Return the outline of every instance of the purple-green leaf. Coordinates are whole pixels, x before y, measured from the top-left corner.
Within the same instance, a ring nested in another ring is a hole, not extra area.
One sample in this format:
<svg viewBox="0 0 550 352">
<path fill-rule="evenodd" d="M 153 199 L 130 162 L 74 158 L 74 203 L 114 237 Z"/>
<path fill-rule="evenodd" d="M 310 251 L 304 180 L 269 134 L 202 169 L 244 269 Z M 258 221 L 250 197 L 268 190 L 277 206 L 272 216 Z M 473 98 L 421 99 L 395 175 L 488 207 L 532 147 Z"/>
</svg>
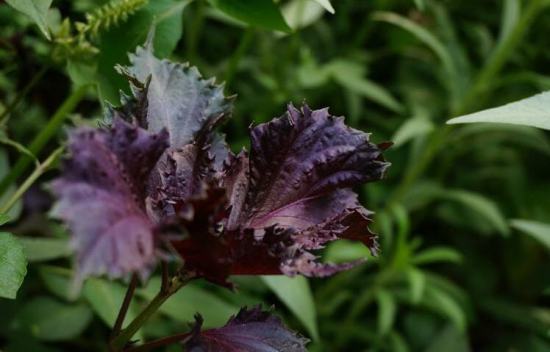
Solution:
<svg viewBox="0 0 550 352">
<path fill-rule="evenodd" d="M 201 332 L 202 317 L 197 314 L 195 323 L 192 327 L 192 331 L 188 337 L 182 341 L 184 351 L 193 352 L 232 352 L 236 351 L 247 352 L 300 352 L 307 351 L 305 347 L 309 340 L 291 331 L 282 324 L 281 319 L 271 314 L 271 310 L 263 312 L 261 306 L 257 306 L 250 309 L 242 308 L 236 316 L 231 317 L 226 325 L 220 328 L 206 330 Z"/>
</svg>

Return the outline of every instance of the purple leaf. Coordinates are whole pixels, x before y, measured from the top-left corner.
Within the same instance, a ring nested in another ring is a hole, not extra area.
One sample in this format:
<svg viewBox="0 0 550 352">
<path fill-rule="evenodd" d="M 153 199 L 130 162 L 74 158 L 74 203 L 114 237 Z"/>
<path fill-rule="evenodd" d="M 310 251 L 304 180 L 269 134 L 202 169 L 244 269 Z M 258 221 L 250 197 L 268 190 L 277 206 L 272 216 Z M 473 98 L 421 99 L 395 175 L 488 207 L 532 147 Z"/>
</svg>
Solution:
<svg viewBox="0 0 550 352">
<path fill-rule="evenodd" d="M 301 112 L 289 105 L 288 112 L 280 118 L 253 128 L 251 132 L 251 146 L 248 184 L 244 202 L 232 210 L 238 214 L 229 226 L 260 228 L 274 224 L 302 229 L 315 225 L 329 217 L 335 216 L 350 205 L 349 194 L 343 200 L 340 195 L 330 196 L 331 192 L 372 181 L 380 180 L 389 164 L 380 157 L 384 149 L 367 141 L 370 135 L 343 125 L 343 118 L 329 116 L 327 109 L 312 111 L 305 104 Z M 336 203 L 332 202 L 326 207 L 327 200 L 322 197 L 337 198 Z"/>
<path fill-rule="evenodd" d="M 182 341 L 185 351 L 192 352 L 233 352 L 237 351 L 244 352 L 300 352 L 307 351 L 305 347 L 309 340 L 289 330 L 282 324 L 281 319 L 272 315 L 271 310 L 263 312 L 261 306 L 256 306 L 249 310 L 245 307 L 241 309 L 237 315 L 230 318 L 227 324 L 220 328 L 200 331 L 202 324 L 202 318 L 198 313 L 195 317 L 196 321 L 189 336 Z"/>
<path fill-rule="evenodd" d="M 138 127 L 131 126 L 121 120 L 116 120 L 112 128 L 106 131 L 83 128 L 72 133 L 69 140 L 68 149 L 70 156 L 62 162 L 63 176 L 52 183 L 52 190 L 59 200 L 52 211 L 52 215 L 67 222 L 73 235 L 72 244 L 77 256 L 77 282 L 91 275 L 107 275 L 112 278 L 124 277 L 134 272 L 146 277 L 155 261 L 155 254 L 152 231 L 152 223 L 145 213 L 144 195 L 146 191 L 146 179 L 160 155 L 167 146 L 168 136 L 164 130 L 152 135 Z"/>
<path fill-rule="evenodd" d="M 153 53 L 152 40 L 154 34 L 152 31 L 144 47 L 138 47 L 135 54 L 130 54 L 130 66 L 126 67 L 118 66 L 119 71 L 135 82 L 132 87 L 135 96 L 139 97 L 143 92 L 143 86 L 146 90 L 147 102 L 146 123 L 147 129 L 152 132 L 157 132 L 165 128 L 170 134 L 170 147 L 175 148 L 180 148 L 194 141 L 205 125 L 221 116 L 227 116 L 231 115 L 233 97 L 225 98 L 223 94 L 223 85 L 214 85 L 214 79 L 204 80 L 196 68 L 185 64 L 176 63 L 156 58 Z"/>
</svg>

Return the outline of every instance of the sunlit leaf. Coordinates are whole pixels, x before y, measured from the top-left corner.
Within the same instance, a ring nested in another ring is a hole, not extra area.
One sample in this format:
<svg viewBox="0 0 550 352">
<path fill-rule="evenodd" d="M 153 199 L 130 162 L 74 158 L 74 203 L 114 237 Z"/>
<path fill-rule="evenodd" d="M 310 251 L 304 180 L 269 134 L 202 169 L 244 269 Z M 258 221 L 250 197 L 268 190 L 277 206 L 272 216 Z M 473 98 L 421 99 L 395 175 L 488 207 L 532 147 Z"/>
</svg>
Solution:
<svg viewBox="0 0 550 352">
<path fill-rule="evenodd" d="M 262 276 L 261 278 L 276 295 L 288 308 L 300 322 L 304 325 L 314 340 L 319 340 L 319 334 L 317 320 L 317 314 L 313 296 L 308 281 L 305 277 L 299 276 L 292 278 L 284 276 Z"/>
<path fill-rule="evenodd" d="M 471 123 L 481 122 L 502 123 L 506 123 L 519 125 L 532 126 L 544 129 L 550 130 L 550 92 L 545 92 L 535 96 L 495 108 L 485 110 L 471 114 L 457 117 L 447 121 L 448 124 Z"/>
<path fill-rule="evenodd" d="M 331 0 L 313 0 L 315 1 L 325 8 L 327 11 L 333 14 L 335 13 L 335 11 L 330 1 Z"/>
<path fill-rule="evenodd" d="M 530 236 L 538 241 L 542 244 L 550 251 L 550 224 L 535 221 L 527 220 L 515 219 L 510 222 L 512 227 L 517 229 Z"/>
<path fill-rule="evenodd" d="M 16 237 L 9 233 L 5 232 L 0 232 L 0 297 L 15 299 L 18 290 L 22 283 L 27 272 L 23 247 Z"/>
<path fill-rule="evenodd" d="M 6 0 L 7 3 L 19 11 L 27 15 L 37 24 L 41 31 L 48 40 L 51 40 L 51 36 L 47 24 L 46 16 L 49 8 L 53 0 Z"/>
<path fill-rule="evenodd" d="M 285 21 L 278 6 L 271 0 L 256 0 L 252 1 L 242 0 L 209 0 L 212 5 L 226 14 L 250 25 L 262 28 L 286 32 L 290 32 L 292 30 Z"/>
<path fill-rule="evenodd" d="M 283 5 L 282 12 L 286 22 L 294 30 L 306 27 L 318 21 L 325 13 L 325 8 L 315 1 L 307 0 L 291 0 Z"/>
</svg>

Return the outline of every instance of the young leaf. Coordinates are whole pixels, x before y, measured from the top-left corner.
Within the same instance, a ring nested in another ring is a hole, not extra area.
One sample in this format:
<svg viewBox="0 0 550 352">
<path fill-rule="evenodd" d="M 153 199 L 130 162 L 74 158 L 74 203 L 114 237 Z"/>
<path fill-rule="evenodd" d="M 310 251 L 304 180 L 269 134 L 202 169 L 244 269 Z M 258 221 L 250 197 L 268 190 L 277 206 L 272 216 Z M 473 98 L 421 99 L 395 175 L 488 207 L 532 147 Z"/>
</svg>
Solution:
<svg viewBox="0 0 550 352">
<path fill-rule="evenodd" d="M 537 240 L 542 244 L 550 251 L 550 224 L 535 221 L 516 219 L 513 220 L 511 220 L 511 226 L 519 230 Z"/>
<path fill-rule="evenodd" d="M 15 236 L 9 233 L 4 232 L 0 232 L 0 297 L 15 299 L 18 290 L 22 283 L 27 272 L 25 258 L 23 248 Z"/>
<path fill-rule="evenodd" d="M 210 3 L 216 8 L 228 15 L 252 26 L 285 32 L 291 32 L 291 29 L 285 21 L 278 6 L 271 0 L 257 0 L 253 1 L 241 0 L 210 0 Z"/>
<path fill-rule="evenodd" d="M 314 302 L 315 302 L 308 280 L 303 277 L 297 277 L 291 278 L 284 276 L 261 276 L 262 281 L 266 283 L 267 285 L 288 308 L 293 313 L 296 318 L 302 322 L 310 334 L 313 340 L 318 341 L 319 337 L 316 309 Z"/>
<path fill-rule="evenodd" d="M 296 333 L 292 332 L 282 325 L 280 318 L 271 315 L 271 311 L 262 311 L 261 306 L 257 306 L 250 309 L 242 308 L 236 316 L 231 317 L 225 326 L 215 329 L 200 331 L 202 323 L 202 318 L 199 314 L 195 316 L 196 321 L 189 336 L 182 341 L 185 351 L 205 351 L 228 352 L 236 351 L 251 352 L 301 352 L 306 351 L 305 345 L 309 341 Z"/>
<path fill-rule="evenodd" d="M 30 17 L 38 26 L 40 30 L 49 41 L 51 38 L 47 24 L 46 20 L 46 16 L 49 8 L 51 4 L 52 0 L 6 0 L 6 2 L 14 8 Z"/>
<path fill-rule="evenodd" d="M 481 122 L 502 123 L 531 126 L 540 128 L 550 130 L 550 92 L 545 92 L 525 99 L 498 107 L 463 116 L 457 117 L 447 121 L 448 124 L 471 123 Z"/>
<path fill-rule="evenodd" d="M 145 197 L 147 176 L 166 147 L 168 138 L 165 130 L 155 134 L 151 134 L 137 127 L 132 127 L 121 120 L 117 120 L 110 131 L 98 131 L 86 128 L 72 134 L 68 146 L 70 158 L 63 160 L 63 176 L 52 184 L 52 190 L 60 200 L 52 211 L 52 215 L 67 222 L 73 234 L 72 246 L 77 255 L 77 283 L 88 276 L 106 274 L 112 278 L 125 277 L 136 271 L 143 277 L 147 276 L 156 259 L 153 246 L 152 223 L 145 213 Z"/>
</svg>

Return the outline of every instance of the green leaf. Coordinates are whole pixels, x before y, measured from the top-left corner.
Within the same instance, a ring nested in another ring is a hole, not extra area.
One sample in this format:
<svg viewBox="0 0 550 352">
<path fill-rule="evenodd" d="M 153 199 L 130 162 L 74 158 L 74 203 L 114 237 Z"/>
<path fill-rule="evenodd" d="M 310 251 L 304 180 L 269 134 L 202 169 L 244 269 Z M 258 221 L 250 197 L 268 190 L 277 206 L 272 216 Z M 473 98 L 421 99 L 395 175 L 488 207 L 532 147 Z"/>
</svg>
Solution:
<svg viewBox="0 0 550 352">
<path fill-rule="evenodd" d="M 106 32 L 101 35 L 100 53 L 98 57 L 98 72 L 103 98 L 112 103 L 119 102 L 118 90 L 122 89 L 127 90 L 128 85 L 126 79 L 117 73 L 114 68 L 116 64 L 128 62 L 127 54 L 134 51 L 137 46 L 142 44 L 146 41 L 151 25 L 155 24 L 154 50 L 157 57 L 165 58 L 171 55 L 182 35 L 182 11 L 191 0 L 178 1 L 172 0 L 155 0 L 142 7 L 125 22 L 117 26 L 113 26 Z M 108 83 L 111 87 L 105 87 Z"/>
<path fill-rule="evenodd" d="M 425 289 L 426 285 L 426 280 L 425 276 L 422 271 L 417 269 L 411 266 L 406 272 L 407 278 L 409 284 L 411 300 L 413 304 L 418 304 L 421 300 L 424 294 Z"/>
<path fill-rule="evenodd" d="M 0 226 L 5 224 L 6 223 L 11 220 L 11 217 L 9 215 L 5 214 L 0 214 Z"/>
<path fill-rule="evenodd" d="M 291 0 L 283 5 L 282 10 L 284 18 L 290 27 L 295 30 L 306 27 L 316 22 L 322 18 L 325 12 L 325 8 L 315 1 L 307 0 Z"/>
<path fill-rule="evenodd" d="M 470 352 L 469 344 L 467 340 L 465 335 L 459 331 L 455 325 L 449 324 L 440 330 L 433 340 L 429 344 L 425 352 L 438 352 L 442 351 L 449 352 Z"/>
<path fill-rule="evenodd" d="M 113 327 L 124 299 L 127 289 L 119 283 L 104 281 L 106 280 L 92 278 L 87 280 L 84 286 L 83 291 L 84 296 L 98 316 L 111 328 Z M 126 327 L 137 315 L 138 309 L 135 300 L 130 305 L 123 326 Z M 141 339 L 140 332 L 134 337 L 140 339 Z"/>
<path fill-rule="evenodd" d="M 252 1 L 246 0 L 210 0 L 210 3 L 217 9 L 234 18 L 244 22 L 252 26 L 273 30 L 276 30 L 286 32 L 291 32 L 291 29 L 285 21 L 278 6 L 271 0 L 256 0 Z"/>
<path fill-rule="evenodd" d="M 50 260 L 69 256 L 71 253 L 68 243 L 68 239 L 56 238 L 45 238 L 23 237 L 18 237 L 18 238 L 24 249 L 27 261 L 30 262 L 37 262 Z"/>
<path fill-rule="evenodd" d="M 423 115 L 419 115 L 406 120 L 404 123 L 402 123 L 391 139 L 395 144 L 392 149 L 398 148 L 407 142 L 419 136 L 425 135 L 433 130 L 434 126 L 433 122 Z"/>
<path fill-rule="evenodd" d="M 34 154 L 21 144 L 6 137 L 2 131 L 0 131 L 0 144 L 4 144 L 10 146 L 14 148 L 21 153 L 26 155 L 30 157 L 34 162 L 37 168 L 40 164 L 37 158 Z"/>
<path fill-rule="evenodd" d="M 297 276 L 293 278 L 285 276 L 279 275 L 277 276 L 261 276 L 262 279 L 267 285 L 305 327 L 310 334 L 313 340 L 319 340 L 319 336 L 317 320 L 317 314 L 312 293 L 307 279 L 302 276 Z"/>
<path fill-rule="evenodd" d="M 415 4 L 415 5 L 419 11 L 425 11 L 425 5 L 424 0 L 413 0 Z"/>
<path fill-rule="evenodd" d="M 545 92 L 529 98 L 494 108 L 485 110 L 475 113 L 457 117 L 447 121 L 448 124 L 471 123 L 485 122 L 496 123 L 505 123 L 519 125 L 531 126 L 540 128 L 550 130 L 550 92 Z"/>
<path fill-rule="evenodd" d="M 458 302 L 454 298 L 444 291 L 434 286 L 428 285 L 426 288 L 426 294 L 423 303 L 432 309 L 433 311 L 448 317 L 462 333 L 466 330 L 467 321 L 465 312 Z"/>
<path fill-rule="evenodd" d="M 17 10 L 27 15 L 37 24 L 41 31 L 48 40 L 51 40 L 51 37 L 48 28 L 46 20 L 46 16 L 49 8 L 51 4 L 52 0 L 6 0 L 7 3 Z"/>
<path fill-rule="evenodd" d="M 495 203 L 482 195 L 462 190 L 451 190 L 444 193 L 444 198 L 461 203 L 464 206 L 482 217 L 492 225 L 497 231 L 506 236 L 510 233 L 510 230 L 506 220 Z"/>
<path fill-rule="evenodd" d="M 451 54 L 438 38 L 436 37 L 425 28 L 413 21 L 396 13 L 386 12 L 376 12 L 373 16 L 374 20 L 382 21 L 393 24 L 407 31 L 416 37 L 434 51 L 437 56 L 443 65 L 449 77 L 457 77 L 457 71 L 455 63 Z"/>
<path fill-rule="evenodd" d="M 510 223 L 512 227 L 517 229 L 532 237 L 538 241 L 545 246 L 550 251 L 550 224 L 533 221 L 529 220 L 513 219 Z"/>
<path fill-rule="evenodd" d="M 9 174 L 10 168 L 10 164 L 7 152 L 5 149 L 0 149 L 0 180 L 2 180 Z M 12 197 L 17 191 L 17 188 L 15 184 L 11 184 L 4 193 L 5 194 L 0 195 L 0 207 L 4 206 Z M 22 211 L 23 204 L 20 198 L 11 209 L 5 215 L 9 215 L 10 220 L 14 220 L 18 219 Z"/>
<path fill-rule="evenodd" d="M 18 314 L 14 320 L 14 324 L 17 328 L 21 328 L 27 330 L 38 339 L 50 341 L 58 341 L 69 340 L 81 335 L 92 319 L 92 311 L 87 306 L 82 304 L 72 305 L 62 303 L 47 297 L 37 297 L 28 303 Z"/>
<path fill-rule="evenodd" d="M 336 60 L 327 65 L 327 69 L 333 78 L 338 84 L 352 92 L 358 94 L 395 112 L 399 113 L 403 111 L 403 106 L 383 87 L 365 78 L 364 79 L 365 72 L 364 68 L 355 62 L 347 60 Z"/>
<path fill-rule="evenodd" d="M 330 0 L 313 0 L 322 6 L 329 12 L 333 14 L 335 13 L 335 11 L 331 3 L 330 4 Z"/>
<path fill-rule="evenodd" d="M 462 256 L 459 252 L 452 248 L 448 247 L 432 247 L 415 255 L 412 259 L 411 262 L 416 265 L 430 264 L 437 262 L 447 262 L 458 263 L 462 261 Z"/>
<path fill-rule="evenodd" d="M 18 290 L 22 283 L 27 272 L 25 259 L 23 250 L 23 246 L 19 242 L 16 237 L 9 233 L 4 232 L 0 232 L 0 297 L 15 299 Z"/>
<path fill-rule="evenodd" d="M 498 52 L 500 47 L 506 42 L 508 38 L 511 34 L 516 26 L 521 16 L 521 8 L 519 0 L 506 0 L 502 2 L 504 3 L 502 14 L 500 30 L 498 41 L 494 51 L 492 52 L 494 53 Z"/>
<path fill-rule="evenodd" d="M 381 289 L 376 291 L 376 300 L 378 304 L 378 331 L 379 335 L 383 336 L 387 334 L 391 329 L 394 323 L 397 310 L 397 307 L 395 299 L 391 293 L 383 289 Z"/>
<path fill-rule="evenodd" d="M 71 278 L 73 274 L 72 270 L 66 268 L 60 267 L 41 265 L 38 270 L 38 274 L 44 283 L 46 287 L 50 292 L 58 297 L 62 298 L 67 301 L 71 301 L 75 299 L 73 292 L 71 292 L 72 283 Z"/>
<path fill-rule="evenodd" d="M 193 317 L 196 313 L 200 313 L 204 320 L 204 327 L 216 327 L 223 326 L 227 321 L 230 316 L 235 314 L 239 311 L 240 307 L 227 302 L 208 290 L 196 285 L 192 284 L 185 287 L 172 296 L 160 307 L 159 311 L 163 314 L 177 321 L 185 323 L 192 321 Z M 136 290 L 137 294 L 149 300 L 153 299 L 157 294 L 162 280 L 158 277 L 154 277 L 148 281 L 147 288 Z"/>
</svg>

